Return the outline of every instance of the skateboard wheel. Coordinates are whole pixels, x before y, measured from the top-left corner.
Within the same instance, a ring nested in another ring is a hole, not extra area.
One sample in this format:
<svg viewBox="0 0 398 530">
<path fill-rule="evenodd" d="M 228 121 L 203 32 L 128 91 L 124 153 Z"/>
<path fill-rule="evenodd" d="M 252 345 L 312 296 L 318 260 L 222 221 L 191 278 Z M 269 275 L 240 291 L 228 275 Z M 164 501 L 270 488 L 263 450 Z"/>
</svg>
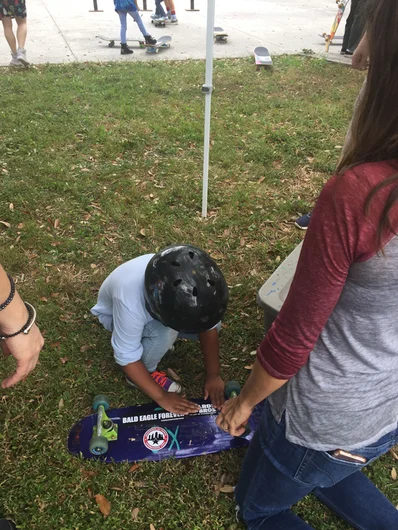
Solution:
<svg viewBox="0 0 398 530">
<path fill-rule="evenodd" d="M 95 412 L 97 411 L 100 405 L 102 405 L 106 411 L 107 410 L 108 410 L 110 406 L 110 403 L 108 398 L 104 395 L 98 395 L 94 398 L 92 407 Z"/>
<path fill-rule="evenodd" d="M 241 389 L 240 384 L 236 381 L 229 381 L 225 386 L 225 387 L 224 391 L 227 398 L 231 398 L 235 397 L 239 394 Z"/>
<path fill-rule="evenodd" d="M 116 41 L 110 41 L 108 45 L 108 47 L 112 48 L 113 46 L 114 48 L 115 42 Z"/>
<path fill-rule="evenodd" d="M 89 450 L 91 454 L 98 456 L 100 456 L 104 454 L 108 451 L 108 441 L 105 437 L 101 436 L 93 436 L 93 437 L 90 441 L 89 446 Z"/>
</svg>

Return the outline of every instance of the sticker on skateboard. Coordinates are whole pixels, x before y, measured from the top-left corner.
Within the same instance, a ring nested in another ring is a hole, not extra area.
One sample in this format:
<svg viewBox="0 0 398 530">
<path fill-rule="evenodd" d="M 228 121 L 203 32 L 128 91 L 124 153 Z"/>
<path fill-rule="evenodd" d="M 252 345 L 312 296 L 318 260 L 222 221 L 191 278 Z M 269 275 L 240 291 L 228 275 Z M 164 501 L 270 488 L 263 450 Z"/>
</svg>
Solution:
<svg viewBox="0 0 398 530">
<path fill-rule="evenodd" d="M 70 431 L 68 441 L 68 448 L 71 453 L 87 459 L 98 458 L 106 462 L 115 462 L 149 460 L 156 461 L 171 458 L 179 459 L 215 453 L 248 445 L 259 423 L 263 404 L 257 405 L 250 417 L 246 431 L 241 437 L 233 437 L 219 428 L 216 423 L 218 412 L 208 400 L 199 399 L 191 400 L 200 406 L 199 412 L 187 415 L 173 414 L 161 408 L 155 402 L 117 409 L 109 409 L 109 400 L 101 395 L 95 398 L 93 404 L 94 413 L 77 422 Z M 240 391 L 239 383 L 231 381 L 225 387 L 227 397 L 235 397 Z"/>
<path fill-rule="evenodd" d="M 115 46 L 115 43 L 119 43 L 121 42 L 120 38 L 109 38 L 102 36 L 99 35 L 95 37 L 103 41 L 108 42 L 108 47 L 112 48 L 113 47 Z M 134 43 L 138 43 L 138 44 L 140 48 L 144 48 L 145 46 L 145 40 L 141 39 L 127 39 L 127 44 Z"/>
<path fill-rule="evenodd" d="M 273 65 L 272 59 L 269 52 L 267 48 L 263 47 L 256 47 L 254 51 L 255 61 L 258 70 L 261 66 L 267 67 Z"/>
<path fill-rule="evenodd" d="M 328 52 L 331 43 L 333 42 L 334 38 L 344 14 L 344 12 L 350 0 L 336 0 L 336 4 L 338 5 L 338 11 L 333 22 L 331 29 L 329 34 L 325 34 L 325 51 Z"/>
<path fill-rule="evenodd" d="M 215 40 L 215 42 L 224 43 L 228 42 L 227 41 L 228 34 L 224 32 L 223 28 L 219 27 L 214 27 L 213 31 L 213 35 Z"/>
<path fill-rule="evenodd" d="M 156 44 L 146 44 L 143 46 L 147 48 L 147 53 L 158 53 L 160 49 L 167 48 L 169 48 L 172 37 L 170 36 L 163 36 L 158 39 Z"/>
</svg>

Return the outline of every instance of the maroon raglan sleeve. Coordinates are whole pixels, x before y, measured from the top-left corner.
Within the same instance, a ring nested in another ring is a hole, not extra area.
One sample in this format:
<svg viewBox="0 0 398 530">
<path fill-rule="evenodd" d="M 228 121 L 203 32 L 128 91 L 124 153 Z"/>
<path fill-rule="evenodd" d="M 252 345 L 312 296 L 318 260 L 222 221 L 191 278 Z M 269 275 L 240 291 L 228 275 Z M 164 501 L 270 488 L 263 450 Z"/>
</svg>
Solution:
<svg viewBox="0 0 398 530">
<path fill-rule="evenodd" d="M 279 314 L 268 333 L 258 348 L 257 357 L 263 368 L 272 376 L 278 379 L 291 379 L 306 362 L 341 294 L 351 263 L 368 260 L 375 252 L 375 228 L 378 218 L 375 206 L 371 219 L 364 214 L 364 203 L 369 192 L 373 188 L 372 178 L 355 171 L 349 171 L 340 177 L 333 177 L 324 187 L 313 212 L 293 281 L 287 298 Z"/>
</svg>

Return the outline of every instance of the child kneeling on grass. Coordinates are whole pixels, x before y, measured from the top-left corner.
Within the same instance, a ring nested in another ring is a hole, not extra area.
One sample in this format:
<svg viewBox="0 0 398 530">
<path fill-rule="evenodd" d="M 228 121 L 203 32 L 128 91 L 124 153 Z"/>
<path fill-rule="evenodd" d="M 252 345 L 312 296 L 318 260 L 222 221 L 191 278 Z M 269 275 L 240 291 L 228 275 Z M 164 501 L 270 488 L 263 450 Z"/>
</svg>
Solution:
<svg viewBox="0 0 398 530">
<path fill-rule="evenodd" d="M 210 398 L 213 406 L 220 409 L 224 402 L 224 383 L 220 375 L 219 347 L 218 330 L 227 307 L 228 289 L 224 276 L 213 259 L 205 252 L 191 245 L 173 245 L 155 254 L 147 254 L 128 261 L 115 269 L 106 279 L 99 290 L 98 301 L 91 311 L 105 328 L 113 333 L 111 341 L 116 361 L 126 374 L 126 380 L 131 386 L 138 387 L 167 411 L 179 414 L 186 414 L 198 411 L 198 406 L 180 395 L 181 386 L 167 377 L 165 373 L 157 371 L 158 363 L 179 337 L 200 341 L 206 372 L 204 399 Z"/>
</svg>

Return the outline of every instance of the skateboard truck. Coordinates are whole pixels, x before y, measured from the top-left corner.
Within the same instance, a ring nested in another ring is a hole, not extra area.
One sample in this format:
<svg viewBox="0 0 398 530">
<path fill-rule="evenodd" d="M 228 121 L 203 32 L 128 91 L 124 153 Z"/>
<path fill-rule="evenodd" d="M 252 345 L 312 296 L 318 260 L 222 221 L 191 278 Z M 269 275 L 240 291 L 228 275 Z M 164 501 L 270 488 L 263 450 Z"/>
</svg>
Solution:
<svg viewBox="0 0 398 530">
<path fill-rule="evenodd" d="M 94 455 L 100 456 L 106 453 L 108 449 L 108 442 L 117 440 L 118 434 L 118 425 L 111 420 L 106 413 L 110 405 L 108 398 L 103 395 L 97 395 L 94 399 L 93 404 L 93 408 L 97 413 L 97 424 L 93 428 L 93 434 L 89 446 L 90 452 Z"/>
</svg>

